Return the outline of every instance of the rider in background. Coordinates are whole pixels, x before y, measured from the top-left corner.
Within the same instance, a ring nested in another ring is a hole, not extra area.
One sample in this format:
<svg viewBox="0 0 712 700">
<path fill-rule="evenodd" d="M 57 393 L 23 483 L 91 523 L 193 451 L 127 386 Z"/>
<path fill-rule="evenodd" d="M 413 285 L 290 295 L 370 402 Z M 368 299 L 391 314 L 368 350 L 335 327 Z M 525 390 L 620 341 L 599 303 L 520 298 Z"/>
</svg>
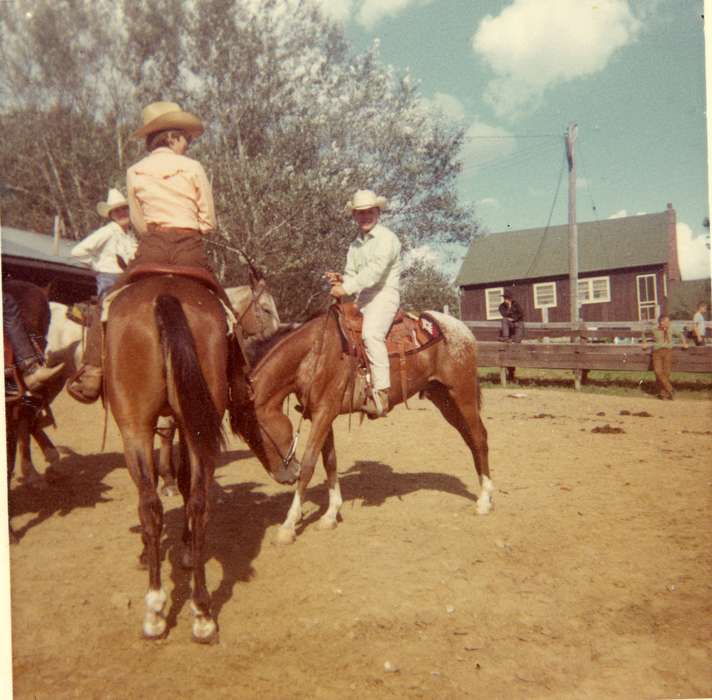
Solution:
<svg viewBox="0 0 712 700">
<path fill-rule="evenodd" d="M 229 300 L 215 278 L 204 250 L 203 235 L 212 231 L 216 226 L 212 189 L 202 164 L 184 155 L 192 141 L 203 133 L 204 125 L 198 117 L 182 110 L 176 103 L 162 101 L 150 104 L 142 112 L 143 124 L 131 137 L 145 139 L 148 155 L 127 170 L 127 194 L 131 222 L 139 238 L 136 255 L 110 291 L 115 291 L 125 285 L 128 275 L 136 266 L 145 264 L 168 265 L 200 269 L 212 278 L 222 300 L 230 308 Z M 83 366 L 68 386 L 69 393 L 78 400 L 87 403 L 95 401 L 101 393 L 102 380 L 101 329 L 100 317 L 96 313 L 89 328 Z"/>
<path fill-rule="evenodd" d="M 97 203 L 97 211 L 101 217 L 111 219 L 108 223 L 95 231 L 74 246 L 70 254 L 97 272 L 97 297 L 102 298 L 118 279 L 122 271 L 116 257 L 120 257 L 127 263 L 132 259 L 136 251 L 137 242 L 130 229 L 129 204 L 118 189 L 110 189 L 106 201 Z"/>
<path fill-rule="evenodd" d="M 380 215 L 386 204 L 386 199 L 369 190 L 358 190 L 346 205 L 359 229 L 359 233 L 349 246 L 344 273 L 327 272 L 325 276 L 331 284 L 331 295 L 337 298 L 349 295 L 357 295 L 357 303 L 363 315 L 363 326 L 362 335 L 370 366 L 373 392 L 362 409 L 374 417 L 384 417 L 389 409 L 390 367 L 385 338 L 398 310 L 400 302 L 401 244 L 397 237 L 391 230 L 379 223 Z"/>
<path fill-rule="evenodd" d="M 51 367 L 43 367 L 44 358 L 38 343 L 33 343 L 23 322 L 19 305 L 11 293 L 3 291 L 3 330 L 11 345 L 14 357 L 14 362 L 28 391 L 32 393 L 40 391 L 45 385 L 62 371 L 64 367 L 64 363 Z M 18 394 L 20 389 L 13 384 L 8 385 L 6 378 L 6 395 Z"/>
</svg>

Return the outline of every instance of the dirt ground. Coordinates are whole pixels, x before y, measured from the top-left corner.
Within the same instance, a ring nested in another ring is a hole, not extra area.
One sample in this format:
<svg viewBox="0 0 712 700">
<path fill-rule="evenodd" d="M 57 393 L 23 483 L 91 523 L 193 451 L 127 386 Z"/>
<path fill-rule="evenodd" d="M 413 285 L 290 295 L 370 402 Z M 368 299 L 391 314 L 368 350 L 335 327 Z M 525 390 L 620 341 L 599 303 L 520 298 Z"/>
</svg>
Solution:
<svg viewBox="0 0 712 700">
<path fill-rule="evenodd" d="M 712 696 L 712 404 L 697 400 L 662 401 L 510 386 L 485 389 L 483 414 L 489 433 L 492 476 L 497 490 L 492 514 L 476 516 L 477 480 L 465 445 L 429 402 L 415 400 L 379 422 L 338 421 L 336 435 L 344 505 L 337 530 L 321 532 L 314 525 L 327 503 L 321 466 L 309 492 L 304 525 L 291 547 L 272 544 L 291 501 L 291 490 L 274 484 L 242 443 L 233 438 L 221 462 L 212 496 L 207 573 L 220 629 L 220 643 L 207 648 L 190 642 L 189 574 L 179 566 L 180 497 L 166 498 L 163 579 L 169 602 L 169 638 L 155 643 L 139 639 L 147 574 L 136 567 L 140 547 L 136 491 L 125 470 L 118 432 L 110 419 L 106 449 L 100 453 L 103 412 L 61 396 L 54 407 L 59 428 L 52 432 L 65 457 L 49 470 L 50 486 L 39 492 L 13 481 L 10 508 L 22 541 L 11 548 L 14 693 L 16 699 L 257 698 L 261 700 L 373 698 L 683 698 Z"/>
</svg>

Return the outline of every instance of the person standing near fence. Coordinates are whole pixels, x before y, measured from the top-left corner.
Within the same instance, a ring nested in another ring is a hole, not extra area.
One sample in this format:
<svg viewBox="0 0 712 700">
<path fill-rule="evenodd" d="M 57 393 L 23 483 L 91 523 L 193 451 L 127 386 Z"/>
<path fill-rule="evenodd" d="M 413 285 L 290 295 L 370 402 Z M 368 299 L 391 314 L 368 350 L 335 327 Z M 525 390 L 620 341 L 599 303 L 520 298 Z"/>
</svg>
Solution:
<svg viewBox="0 0 712 700">
<path fill-rule="evenodd" d="M 97 296 L 103 297 L 116 281 L 122 271 L 118 259 L 119 257 L 127 264 L 134 256 L 138 243 L 131 231 L 128 202 L 119 190 L 111 188 L 105 201 L 97 203 L 97 211 L 102 218 L 111 219 L 108 223 L 92 233 L 73 247 L 71 255 L 97 272 Z"/>
<path fill-rule="evenodd" d="M 670 317 L 664 313 L 659 318 L 657 327 L 649 331 L 653 337 L 652 363 L 657 382 L 658 398 L 665 400 L 672 400 L 674 392 L 670 377 L 672 369 L 672 350 L 675 338 L 680 339 L 682 343 L 682 347 L 686 349 L 688 345 L 683 335 L 670 327 Z M 647 348 L 647 339 L 645 330 L 643 336 L 643 349 Z"/>
<path fill-rule="evenodd" d="M 707 304 L 703 301 L 699 301 L 696 311 L 693 317 L 693 325 L 691 334 L 691 338 L 696 346 L 703 346 L 705 342 L 706 329 L 705 324 L 705 317 L 704 315 L 707 309 Z"/>
</svg>

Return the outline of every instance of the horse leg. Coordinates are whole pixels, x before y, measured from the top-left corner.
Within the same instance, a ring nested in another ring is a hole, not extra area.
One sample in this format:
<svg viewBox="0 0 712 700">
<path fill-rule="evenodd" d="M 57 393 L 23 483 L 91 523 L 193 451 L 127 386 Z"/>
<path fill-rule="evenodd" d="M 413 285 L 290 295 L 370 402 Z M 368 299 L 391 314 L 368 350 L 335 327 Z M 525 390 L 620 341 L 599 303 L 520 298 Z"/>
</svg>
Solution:
<svg viewBox="0 0 712 700">
<path fill-rule="evenodd" d="M 143 634 L 146 639 L 158 639 L 164 636 L 166 629 L 166 624 L 164 611 L 167 597 L 161 585 L 160 539 L 163 525 L 163 509 L 156 487 L 156 475 L 153 460 L 153 437 L 151 429 L 133 434 L 126 431 L 123 435 L 126 462 L 131 476 L 138 489 L 139 495 L 139 515 L 142 531 L 142 536 L 149 574 L 149 588 L 145 598 L 146 610 L 143 623 Z"/>
<path fill-rule="evenodd" d="M 176 430 L 175 420 L 171 417 L 161 417 L 158 422 L 157 433 L 159 437 L 159 459 L 158 472 L 163 481 L 163 485 L 160 493 L 165 496 L 174 496 L 178 494 L 178 490 L 176 487 L 176 471 L 172 451 L 173 441 Z"/>
<path fill-rule="evenodd" d="M 14 470 L 15 460 L 15 456 L 17 448 L 17 429 L 16 422 L 15 407 L 9 407 L 6 403 L 6 439 L 7 461 L 7 482 L 8 504 L 8 517 L 9 539 L 10 544 L 18 544 L 19 538 L 12 527 L 10 520 L 10 485 Z"/>
<path fill-rule="evenodd" d="M 472 387 L 455 387 L 447 388 L 440 384 L 431 384 L 426 391 L 426 395 L 436 406 L 448 422 L 458 430 L 471 452 L 477 473 L 481 491 L 477 501 L 477 514 L 488 514 L 493 506 L 492 497 L 494 486 L 489 475 L 487 432 L 480 416 L 476 390 Z"/>
<path fill-rule="evenodd" d="M 213 476 L 214 464 L 201 463 L 194 447 L 188 441 L 188 453 L 190 461 L 190 493 L 187 506 L 190 534 L 194 584 L 191 605 L 193 615 L 192 638 L 196 643 L 210 644 L 218 642 L 218 630 L 217 625 L 210 612 L 210 596 L 206 586 L 205 569 L 205 544 L 208 519 L 208 496 Z"/>
<path fill-rule="evenodd" d="M 187 443 L 182 433 L 179 430 L 179 456 L 177 478 L 178 488 L 182 496 L 184 505 L 184 521 L 181 542 L 182 540 L 183 550 L 181 556 L 181 565 L 187 569 L 192 569 L 193 565 L 190 525 L 189 504 L 191 488 L 191 478 L 190 459 L 188 451 Z"/>
<path fill-rule="evenodd" d="M 43 477 L 36 469 L 32 461 L 31 456 L 30 442 L 31 436 L 31 425 L 34 420 L 34 411 L 21 406 L 19 409 L 20 413 L 17 424 L 17 450 L 19 458 L 21 481 L 30 487 L 39 489 L 46 488 L 46 484 Z"/>
<path fill-rule="evenodd" d="M 44 430 L 38 427 L 34 427 L 31 434 L 40 448 L 46 461 L 51 464 L 60 459 L 60 454 L 55 445 L 47 435 Z"/>
<path fill-rule="evenodd" d="M 317 529 L 322 530 L 328 530 L 336 528 L 340 509 L 343 503 L 338 478 L 336 456 L 333 431 L 331 426 L 322 449 L 322 459 L 327 475 L 327 480 L 329 495 L 329 504 L 327 510 L 317 523 Z"/>
<path fill-rule="evenodd" d="M 296 527 L 302 517 L 302 509 L 305 493 L 313 474 L 318 457 L 328 435 L 332 430 L 331 426 L 335 416 L 327 417 L 323 416 L 312 416 L 312 425 L 309 437 L 301 463 L 301 470 L 293 500 L 285 520 L 280 526 L 275 541 L 279 544 L 292 544 L 296 539 Z M 333 433 L 332 435 L 332 449 L 333 447 Z"/>
</svg>

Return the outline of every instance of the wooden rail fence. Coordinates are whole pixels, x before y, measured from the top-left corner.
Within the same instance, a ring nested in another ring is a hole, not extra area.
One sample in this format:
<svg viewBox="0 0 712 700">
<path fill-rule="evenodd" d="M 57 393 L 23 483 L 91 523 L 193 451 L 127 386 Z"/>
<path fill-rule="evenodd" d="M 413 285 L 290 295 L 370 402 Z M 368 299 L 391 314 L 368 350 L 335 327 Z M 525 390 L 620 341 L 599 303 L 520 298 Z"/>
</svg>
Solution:
<svg viewBox="0 0 712 700">
<path fill-rule="evenodd" d="M 579 390 L 589 370 L 622 371 L 644 372 L 652 369 L 650 340 L 646 350 L 638 343 L 628 341 L 618 344 L 607 342 L 614 338 L 641 338 L 643 330 L 652 328 L 650 323 L 637 322 L 625 324 L 619 323 L 580 324 L 576 329 L 570 324 L 528 324 L 525 340 L 521 343 L 508 343 L 485 339 L 496 337 L 499 327 L 499 322 L 465 322 L 478 339 L 478 366 L 483 367 L 499 367 L 503 386 L 507 383 L 508 370 L 515 368 L 527 368 L 573 370 L 574 387 Z M 680 346 L 673 348 L 673 372 L 712 373 L 712 345 L 695 347 L 691 345 L 686 350 Z M 535 337 L 557 339 L 552 342 L 535 341 Z M 675 322 L 675 326 L 692 325 Z M 568 338 L 577 342 L 560 342 Z"/>
</svg>

